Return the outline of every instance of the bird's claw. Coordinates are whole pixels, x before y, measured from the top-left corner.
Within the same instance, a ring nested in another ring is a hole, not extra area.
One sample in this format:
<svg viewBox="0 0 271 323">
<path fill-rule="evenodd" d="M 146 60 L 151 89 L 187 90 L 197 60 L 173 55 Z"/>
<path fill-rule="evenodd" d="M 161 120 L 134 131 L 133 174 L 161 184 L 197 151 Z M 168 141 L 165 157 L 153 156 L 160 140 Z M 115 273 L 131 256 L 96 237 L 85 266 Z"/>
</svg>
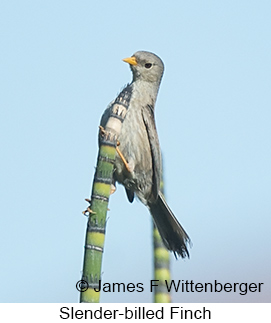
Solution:
<svg viewBox="0 0 271 323">
<path fill-rule="evenodd" d="M 91 204 L 91 200 L 87 198 L 84 200 L 86 201 L 90 204 L 85 211 L 81 212 L 86 216 L 90 216 L 88 215 L 96 214 L 96 212 L 92 211 L 91 207 L 90 209 Z"/>
<path fill-rule="evenodd" d="M 116 186 L 113 184 L 111 184 L 110 196 L 111 195 L 116 191 Z"/>
</svg>

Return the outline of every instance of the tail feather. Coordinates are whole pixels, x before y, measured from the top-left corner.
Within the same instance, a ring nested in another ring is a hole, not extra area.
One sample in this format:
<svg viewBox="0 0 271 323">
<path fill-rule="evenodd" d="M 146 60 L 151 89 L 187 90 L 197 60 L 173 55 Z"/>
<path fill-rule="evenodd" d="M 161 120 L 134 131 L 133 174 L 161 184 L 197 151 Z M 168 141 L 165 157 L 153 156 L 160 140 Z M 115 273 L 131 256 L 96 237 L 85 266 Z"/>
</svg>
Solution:
<svg viewBox="0 0 271 323">
<path fill-rule="evenodd" d="M 158 197 L 155 203 L 149 205 L 149 207 L 151 214 L 159 232 L 164 244 L 168 250 L 173 252 L 175 257 L 180 256 L 183 258 L 188 257 L 189 259 L 189 253 L 186 245 L 191 243 L 189 237 L 181 225 L 178 221 L 169 207 L 166 202 L 161 192 L 160 191 Z"/>
</svg>

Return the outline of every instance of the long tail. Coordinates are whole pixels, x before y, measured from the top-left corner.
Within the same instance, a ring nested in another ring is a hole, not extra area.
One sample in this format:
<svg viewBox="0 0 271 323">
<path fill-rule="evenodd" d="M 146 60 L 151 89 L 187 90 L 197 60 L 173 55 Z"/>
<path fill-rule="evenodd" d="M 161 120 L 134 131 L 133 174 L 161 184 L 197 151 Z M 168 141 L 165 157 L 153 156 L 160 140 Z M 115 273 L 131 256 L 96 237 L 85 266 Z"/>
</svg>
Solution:
<svg viewBox="0 0 271 323">
<path fill-rule="evenodd" d="M 166 202 L 161 192 L 159 192 L 158 198 L 154 204 L 150 204 L 149 207 L 151 214 L 159 232 L 163 241 L 163 242 L 167 249 L 173 252 L 175 257 L 180 256 L 183 258 L 188 257 L 189 259 L 189 253 L 187 248 L 187 244 L 190 244 L 190 239 L 186 232 L 178 221 L 169 207 Z"/>
</svg>

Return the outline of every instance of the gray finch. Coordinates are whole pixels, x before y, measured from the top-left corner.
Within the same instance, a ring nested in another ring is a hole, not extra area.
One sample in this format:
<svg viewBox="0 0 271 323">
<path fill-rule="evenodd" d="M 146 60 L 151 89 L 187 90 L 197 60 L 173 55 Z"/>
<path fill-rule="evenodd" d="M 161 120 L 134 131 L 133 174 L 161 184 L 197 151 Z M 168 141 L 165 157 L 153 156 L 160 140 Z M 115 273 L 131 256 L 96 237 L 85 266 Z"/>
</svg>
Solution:
<svg viewBox="0 0 271 323">
<path fill-rule="evenodd" d="M 127 162 L 125 166 L 125 162 L 116 154 L 115 169 L 113 177 L 114 185 L 116 181 L 125 186 L 128 200 L 133 203 L 135 193 L 141 202 L 148 207 L 166 248 L 174 253 L 175 257 L 180 256 L 183 258 L 190 255 L 186 245 L 190 243 L 190 239 L 185 231 L 176 218 L 166 202 L 164 197 L 160 191 L 160 186 L 162 167 L 160 147 L 155 124 L 154 111 L 155 104 L 164 69 L 164 65 L 161 59 L 156 55 L 152 53 L 144 51 L 138 51 L 131 57 L 124 59 L 125 62 L 129 63 L 133 74 L 133 81 L 125 87 L 118 96 L 105 111 L 101 120 L 101 126 L 104 128 L 109 118 L 111 105 L 118 100 L 120 101 L 124 97 L 128 103 L 127 108 L 127 113 L 122 125 L 121 131 L 118 139 L 119 143 L 118 147 Z"/>
</svg>

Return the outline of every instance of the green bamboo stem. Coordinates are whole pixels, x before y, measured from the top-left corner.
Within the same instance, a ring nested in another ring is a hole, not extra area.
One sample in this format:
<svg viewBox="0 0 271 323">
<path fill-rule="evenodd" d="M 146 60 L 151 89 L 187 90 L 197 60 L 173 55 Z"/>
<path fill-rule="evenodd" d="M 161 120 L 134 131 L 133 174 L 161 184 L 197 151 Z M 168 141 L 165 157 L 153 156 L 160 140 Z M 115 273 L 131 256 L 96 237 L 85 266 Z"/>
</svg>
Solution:
<svg viewBox="0 0 271 323">
<path fill-rule="evenodd" d="M 154 223 L 153 224 L 153 250 L 154 272 L 154 279 L 158 281 L 156 282 L 158 286 L 154 289 L 153 298 L 154 303 L 171 303 L 171 298 L 170 294 L 167 289 L 165 282 L 165 280 L 170 281 L 170 253 L 165 247 L 163 243 L 160 235 Z M 162 194 L 164 190 L 164 183 L 162 178 L 160 187 Z"/>
<path fill-rule="evenodd" d="M 106 217 L 110 192 L 111 188 L 112 178 L 115 156 L 115 146 L 101 145 L 99 151 L 97 166 L 94 178 L 91 201 L 91 205 L 89 208 L 89 215 L 86 234 L 84 260 L 82 280 L 88 283 L 88 289 L 80 294 L 80 302 L 86 302 L 95 303 L 99 302 L 100 292 L 96 292 L 99 286 L 99 281 L 101 278 L 101 270 L 103 250 L 105 237 Z"/>
<path fill-rule="evenodd" d="M 116 152 L 117 142 L 121 127 L 127 111 L 129 95 L 123 90 L 108 111 L 108 120 L 104 128 L 100 127 L 99 144 L 99 150 L 96 169 L 94 177 L 92 191 L 89 208 L 84 212 L 88 217 L 88 221 L 86 233 L 84 258 L 82 278 L 87 288 L 85 291 L 80 293 L 80 302 L 98 303 L 100 298 L 99 286 L 99 282 L 101 279 L 101 274 L 102 260 L 105 236 L 106 222 L 106 218 L 108 207 L 109 198 L 111 190 Z"/>
</svg>

